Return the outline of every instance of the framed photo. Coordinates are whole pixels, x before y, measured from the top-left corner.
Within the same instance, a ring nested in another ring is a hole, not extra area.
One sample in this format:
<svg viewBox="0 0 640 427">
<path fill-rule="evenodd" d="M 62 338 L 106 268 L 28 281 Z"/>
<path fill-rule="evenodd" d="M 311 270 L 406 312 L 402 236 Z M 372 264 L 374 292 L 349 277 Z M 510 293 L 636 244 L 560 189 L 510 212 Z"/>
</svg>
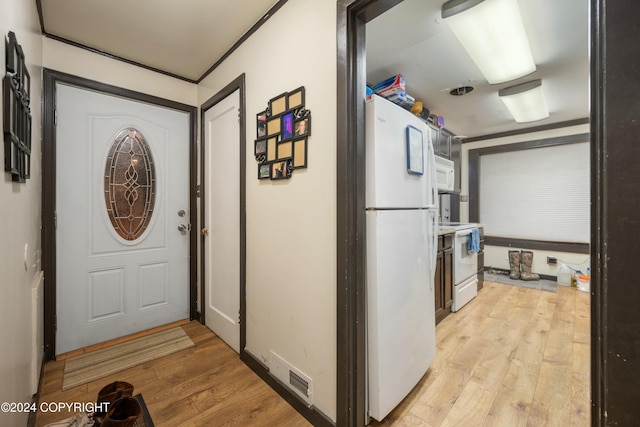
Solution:
<svg viewBox="0 0 640 427">
<path fill-rule="evenodd" d="M 17 139 L 14 144 L 14 137 L 10 134 L 4 133 L 4 148 L 5 158 L 4 156 L 5 164 L 5 171 L 14 174 L 18 172 L 16 161 L 17 155 Z"/>
<path fill-rule="evenodd" d="M 294 169 L 305 168 L 307 167 L 307 137 L 299 139 L 293 141 L 293 165 Z"/>
<path fill-rule="evenodd" d="M 281 124 L 282 140 L 292 139 L 293 134 L 293 126 L 294 122 L 293 119 L 293 115 L 292 111 L 282 115 L 282 126 Z"/>
<path fill-rule="evenodd" d="M 423 135 L 421 130 L 409 124 L 406 129 L 407 160 L 407 170 L 409 174 L 422 175 L 424 174 L 424 152 Z"/>
<path fill-rule="evenodd" d="M 288 97 L 288 109 L 292 110 L 304 106 L 305 100 L 305 90 L 304 86 L 301 87 L 293 91 L 289 92 Z"/>
<path fill-rule="evenodd" d="M 26 104 L 28 105 L 30 100 L 30 83 L 31 79 L 26 64 L 23 60 L 22 65 L 22 73 L 21 80 L 22 84 L 21 91 Z"/>
<path fill-rule="evenodd" d="M 266 111 L 257 114 L 256 123 L 257 121 L 257 138 L 261 138 L 267 136 L 267 120 Z"/>
<path fill-rule="evenodd" d="M 291 141 L 285 141 L 287 142 L 282 142 L 277 145 L 277 159 L 279 160 L 288 159 L 292 157 L 293 151 L 293 142 Z"/>
<path fill-rule="evenodd" d="M 271 180 L 287 179 L 291 177 L 291 173 L 293 168 L 292 165 L 292 159 L 277 161 L 272 164 L 271 175 Z"/>
<path fill-rule="evenodd" d="M 266 160 L 270 162 L 276 160 L 277 138 L 278 137 L 272 137 L 267 140 L 267 156 Z"/>
<path fill-rule="evenodd" d="M 258 179 L 269 179 L 271 176 L 271 168 L 272 164 L 271 163 L 268 163 L 264 164 L 258 165 Z"/>
<path fill-rule="evenodd" d="M 287 94 L 286 92 L 274 98 L 269 101 L 269 107 L 271 114 L 271 116 L 275 116 L 285 112 L 288 109 Z"/>
<path fill-rule="evenodd" d="M 254 155 L 256 156 L 264 154 L 268 153 L 267 152 L 267 139 L 261 139 L 255 141 L 255 146 Z"/>
<path fill-rule="evenodd" d="M 18 99 L 14 87 L 11 82 L 11 77 L 6 75 L 3 79 L 3 108 L 4 112 L 3 123 L 3 130 L 5 134 L 8 133 L 13 135 L 17 135 L 17 113 L 18 115 L 17 107 Z"/>
<path fill-rule="evenodd" d="M 280 133 L 281 131 L 281 118 L 280 116 L 274 117 L 273 116 L 267 120 L 267 135 L 270 136 L 276 135 Z"/>
<path fill-rule="evenodd" d="M 296 121 L 294 127 L 294 137 L 306 136 L 310 135 L 311 131 L 311 116 L 306 116 L 301 119 Z"/>
<path fill-rule="evenodd" d="M 16 73 L 20 64 L 20 60 L 19 56 L 18 45 L 15 33 L 10 31 L 5 39 L 6 64 L 6 68 L 7 72 L 12 73 Z"/>
</svg>

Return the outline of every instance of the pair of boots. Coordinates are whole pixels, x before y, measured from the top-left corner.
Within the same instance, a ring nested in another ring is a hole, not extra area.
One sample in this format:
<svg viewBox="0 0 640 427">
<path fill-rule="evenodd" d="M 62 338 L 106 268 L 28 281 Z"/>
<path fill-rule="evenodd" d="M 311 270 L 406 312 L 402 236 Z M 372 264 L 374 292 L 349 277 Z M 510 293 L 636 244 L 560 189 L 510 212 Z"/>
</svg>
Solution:
<svg viewBox="0 0 640 427">
<path fill-rule="evenodd" d="M 140 405 L 136 399 L 132 397 L 134 388 L 131 384 L 121 381 L 117 381 L 104 387 L 99 391 L 97 399 L 97 404 L 105 403 L 109 404 L 107 412 L 94 412 L 93 418 L 95 427 L 132 427 L 142 412 Z"/>
<path fill-rule="evenodd" d="M 527 281 L 539 280 L 540 278 L 538 274 L 532 273 L 533 251 L 509 251 L 510 275 L 510 279 L 519 279 Z"/>
</svg>

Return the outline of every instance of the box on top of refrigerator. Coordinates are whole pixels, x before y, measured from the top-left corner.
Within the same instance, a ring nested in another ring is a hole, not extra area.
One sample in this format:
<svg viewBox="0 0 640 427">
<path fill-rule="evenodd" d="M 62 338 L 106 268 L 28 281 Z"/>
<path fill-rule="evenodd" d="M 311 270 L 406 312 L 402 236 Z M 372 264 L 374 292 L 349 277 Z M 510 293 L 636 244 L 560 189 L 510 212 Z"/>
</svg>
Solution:
<svg viewBox="0 0 640 427">
<path fill-rule="evenodd" d="M 396 95 L 400 94 L 403 98 L 406 94 L 406 86 L 404 77 L 400 74 L 396 74 L 398 75 L 393 76 L 378 83 L 372 88 L 373 92 L 377 94 L 386 98 Z"/>
</svg>

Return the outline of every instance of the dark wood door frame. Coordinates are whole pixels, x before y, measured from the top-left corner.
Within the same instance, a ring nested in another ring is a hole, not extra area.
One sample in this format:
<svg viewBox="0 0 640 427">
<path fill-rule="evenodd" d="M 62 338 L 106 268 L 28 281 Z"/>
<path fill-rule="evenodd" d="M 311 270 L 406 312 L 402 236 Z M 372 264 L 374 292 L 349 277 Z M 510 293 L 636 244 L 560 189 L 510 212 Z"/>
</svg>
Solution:
<svg viewBox="0 0 640 427">
<path fill-rule="evenodd" d="M 640 68 L 640 57 L 635 54 L 640 41 L 640 33 L 637 20 L 640 4 L 628 1 L 591 0 L 591 168 L 591 218 L 591 375 L 592 425 L 632 425 L 640 417 L 639 392 L 637 386 L 640 381 L 640 341 L 638 337 L 640 289 L 635 267 L 640 249 L 635 236 L 640 235 L 640 221 L 636 220 L 640 207 L 640 145 L 637 141 L 640 130 L 640 88 L 636 70 Z M 363 104 L 365 83 L 364 68 L 364 25 L 369 20 L 400 2 L 395 0 L 337 0 L 337 54 L 338 76 L 337 99 L 337 224 L 338 339 L 337 366 L 338 373 L 337 426 L 360 426 L 365 424 L 365 404 L 364 251 L 364 128 Z"/>
<path fill-rule="evenodd" d="M 42 242 L 42 266 L 45 277 L 44 300 L 44 360 L 55 360 L 56 326 L 56 245 L 55 222 L 56 200 L 56 137 L 55 122 L 56 100 L 56 83 L 62 83 L 85 89 L 155 105 L 187 113 L 190 117 L 189 153 L 190 223 L 197 224 L 196 199 L 196 107 L 91 80 L 45 68 L 43 72 L 42 153 L 42 224 L 41 238 Z M 189 314 L 191 319 L 199 317 L 197 310 L 196 271 L 197 267 L 196 252 L 197 232 L 194 226 L 190 232 L 189 289 Z"/>
<path fill-rule="evenodd" d="M 366 354 L 365 339 L 366 335 L 365 322 L 365 210 L 364 187 L 365 175 L 364 138 L 364 108 L 365 88 L 364 62 L 365 50 L 364 40 L 366 23 L 402 1 L 400 0 L 338 0 L 337 9 L 337 243 L 337 426 L 365 426 L 366 384 L 365 358 Z"/>
</svg>

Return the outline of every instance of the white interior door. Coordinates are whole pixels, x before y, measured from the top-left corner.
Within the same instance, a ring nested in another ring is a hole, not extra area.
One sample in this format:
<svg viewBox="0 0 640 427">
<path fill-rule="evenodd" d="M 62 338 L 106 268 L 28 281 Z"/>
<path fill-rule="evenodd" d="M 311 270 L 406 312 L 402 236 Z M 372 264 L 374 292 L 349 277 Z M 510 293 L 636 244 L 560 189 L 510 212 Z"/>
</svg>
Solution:
<svg viewBox="0 0 640 427">
<path fill-rule="evenodd" d="M 203 224 L 208 230 L 208 234 L 204 241 L 205 324 L 238 353 L 240 342 L 239 316 L 240 304 L 240 184 L 239 164 L 240 160 L 239 89 L 206 111 L 204 117 L 204 156 L 205 210 Z"/>
<path fill-rule="evenodd" d="M 180 224 L 187 224 L 189 216 L 189 117 L 186 113 L 65 85 L 59 83 L 56 88 L 57 121 L 56 134 L 56 168 L 57 322 L 56 355 L 182 319 L 188 318 L 188 274 L 189 232 L 177 230 Z"/>
</svg>

